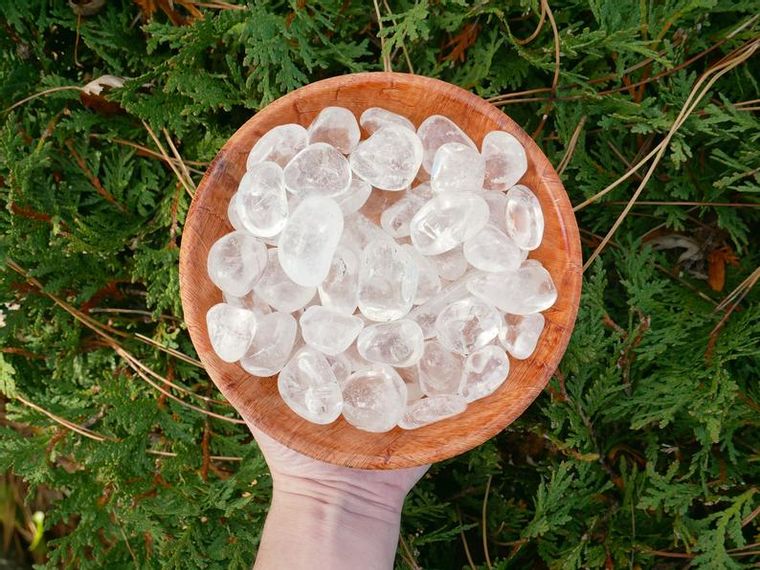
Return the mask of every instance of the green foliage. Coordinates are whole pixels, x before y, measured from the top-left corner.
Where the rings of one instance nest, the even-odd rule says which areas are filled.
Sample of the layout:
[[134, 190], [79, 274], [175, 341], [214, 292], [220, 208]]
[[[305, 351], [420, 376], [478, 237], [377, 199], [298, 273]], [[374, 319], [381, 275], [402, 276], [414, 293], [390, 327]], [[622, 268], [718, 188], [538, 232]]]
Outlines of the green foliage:
[[[29, 486], [21, 495], [45, 512], [45, 537], [34, 558], [50, 568], [250, 568], [268, 505], [272, 484], [258, 449], [228, 406], [204, 399], [220, 397], [199, 366], [182, 320], [177, 272], [178, 246], [190, 198], [148, 133], [150, 127], [167, 151], [170, 136], [198, 183], [201, 172], [234, 130], [265, 104], [306, 83], [342, 73], [382, 69], [382, 44], [395, 69], [405, 71], [408, 57], [415, 71], [458, 84], [484, 97], [526, 91], [498, 103], [533, 136], [556, 167], [568, 156], [562, 178], [575, 205], [614, 182], [664, 138], [704, 69], [758, 35], [757, 1], [549, 0], [550, 13], [531, 42], [543, 5], [537, 1], [404, 0], [380, 2], [382, 32], [372, 4], [337, 0], [248, 2], [238, 10], [207, 2], [199, 19], [173, 2], [179, 26], [160, 9], [148, 20], [134, 2], [107, 2], [99, 12], [77, 18], [70, 2], [0, 2], [0, 254], [7, 263], [0, 275], [0, 472], [12, 472]], [[560, 368], [539, 400], [506, 431], [474, 451], [433, 467], [407, 500], [397, 568], [461, 568], [511, 568], [740, 568], [758, 565], [760, 455], [760, 305], [755, 287], [730, 314], [715, 306], [760, 266], [760, 172], [757, 57], [723, 76], [677, 132], [642, 195], [602, 255], [586, 273], [578, 323]], [[613, 224], [649, 165], [577, 214], [587, 256]], [[126, 79], [105, 96], [119, 111], [84, 105], [76, 89], [107, 73]], [[163, 377], [186, 390], [170, 393], [193, 409], [160, 393]], [[560, 57], [559, 76], [554, 90], [555, 48], [552, 20], [556, 23]], [[676, 238], [696, 245], [695, 253], [666, 247]], [[725, 269], [725, 284], [716, 292], [706, 283]], [[9, 110], [16, 101], [44, 90], [42, 95]]]

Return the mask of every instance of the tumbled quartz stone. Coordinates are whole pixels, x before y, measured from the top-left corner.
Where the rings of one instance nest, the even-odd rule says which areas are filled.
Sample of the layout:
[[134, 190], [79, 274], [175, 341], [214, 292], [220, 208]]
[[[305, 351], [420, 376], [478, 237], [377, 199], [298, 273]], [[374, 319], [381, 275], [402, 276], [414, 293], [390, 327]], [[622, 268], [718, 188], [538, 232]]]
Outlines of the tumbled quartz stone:
[[475, 268], [488, 272], [502, 272], [515, 270], [522, 264], [522, 252], [512, 239], [496, 227], [490, 224], [484, 227], [478, 234], [464, 242], [463, 251], [465, 259]]
[[427, 257], [435, 266], [440, 278], [447, 281], [454, 281], [459, 279], [464, 275], [468, 268], [468, 263], [464, 256], [462, 246], [458, 246], [448, 251], [437, 255]]
[[415, 186], [412, 186], [409, 188], [408, 193], [422, 198], [426, 201], [430, 199], [435, 195], [429, 182], [423, 182]]
[[416, 307], [410, 312], [409, 317], [417, 323], [421, 328], [425, 339], [429, 339], [435, 337], [437, 333], [435, 326], [436, 319], [442, 310], [451, 303], [469, 296], [469, 293], [466, 287], [466, 279], [461, 280], [450, 284], [443, 288], [441, 292], [433, 297], [423, 304]]
[[287, 362], [294, 346], [297, 332], [297, 323], [291, 314], [280, 312], [275, 312], [258, 317], [256, 332], [252, 342], [246, 353], [240, 360], [241, 367], [253, 376], [264, 377], [271, 376], [279, 372]]
[[353, 314], [358, 305], [358, 291], [359, 255], [356, 250], [341, 243], [337, 248], [333, 256], [327, 276], [318, 287], [319, 297], [323, 306], [345, 314]]
[[381, 215], [380, 220], [381, 227], [390, 235], [396, 239], [408, 236], [410, 235], [410, 222], [419, 209], [425, 204], [425, 200], [412, 194], [407, 194], [384, 210]]
[[539, 247], [543, 237], [544, 229], [544, 219], [540, 204], [534, 193], [528, 188], [522, 185], [516, 185], [507, 192], [507, 200], [505, 212], [505, 222], [506, 232], [521, 249], [528, 250], [533, 250]]
[[431, 173], [430, 184], [434, 192], [439, 193], [445, 192], [470, 191], [478, 192], [482, 189], [485, 173], [485, 164], [484, 160], [478, 151], [469, 145], [451, 141], [440, 146], [435, 155]]
[[491, 394], [505, 382], [509, 372], [509, 361], [504, 350], [498, 346], [488, 345], [469, 355], [465, 361], [462, 377], [461, 393], [468, 403], [487, 396]]
[[225, 303], [238, 307], [247, 309], [254, 312], [257, 318], [272, 313], [272, 308], [263, 301], [251, 293], [249, 293], [241, 297], [233, 296], [223, 292], [222, 296]]
[[489, 207], [489, 223], [499, 228], [500, 230], [505, 231], [505, 218], [507, 198], [505, 193], [496, 191], [485, 191], [480, 194], [487, 203]]
[[414, 305], [423, 304], [440, 292], [442, 287], [440, 278], [437, 272], [437, 268], [430, 258], [422, 255], [411, 244], [406, 244], [401, 246], [414, 259], [417, 266], [418, 274], [418, 281], [417, 290], [413, 302]]
[[370, 107], [363, 112], [360, 117], [359, 122], [361, 126], [368, 134], [372, 134], [381, 128], [395, 125], [407, 128], [414, 132], [416, 131], [414, 125], [407, 118], [382, 108], [378, 107]]
[[255, 237], [242, 231], [235, 231], [224, 236], [215, 242], [210, 249], [207, 258], [207, 271], [212, 282], [225, 293], [239, 297], [244, 295], [250, 291], [264, 270], [267, 264], [267, 253], [265, 245]]
[[552, 306], [557, 298], [557, 291], [549, 273], [538, 261], [529, 259], [523, 262], [517, 270], [511, 272], [499, 274], [495, 273], [486, 273], [474, 277], [468, 281], [467, 286], [469, 291], [477, 297], [495, 306], [503, 312], [518, 315], [526, 315], [543, 311]]
[[527, 158], [524, 147], [520, 143], [513, 135], [502, 131], [492, 131], [483, 138], [481, 153], [485, 161], [485, 175], [484, 188], [487, 190], [506, 191], [517, 183], [523, 176], [527, 170]]
[[406, 189], [415, 178], [421, 164], [423, 151], [421, 142], [415, 133], [404, 127], [394, 125], [380, 128], [367, 139], [361, 142], [357, 148], [350, 156], [350, 163], [353, 173], [369, 183], [376, 188], [395, 191]]
[[391, 321], [405, 316], [411, 309], [418, 285], [418, 270], [414, 258], [391, 239], [373, 241], [365, 247], [361, 257], [358, 281], [358, 307], [363, 315], [372, 321]]
[[432, 173], [434, 160], [436, 153], [441, 146], [446, 143], [455, 142], [463, 144], [477, 150], [476, 146], [473, 142], [456, 124], [446, 117], [439, 115], [432, 115], [423, 121], [417, 129], [417, 133], [422, 143], [424, 152], [422, 165], [426, 172]]
[[279, 234], [285, 225], [288, 217], [288, 204], [284, 185], [282, 168], [274, 162], [267, 161], [253, 165], [242, 178], [236, 196], [237, 216], [244, 229], [255, 236], [264, 237], [271, 237]]
[[452, 352], [434, 339], [425, 342], [423, 354], [418, 364], [420, 389], [425, 395], [432, 396], [442, 394], [456, 394], [459, 390], [462, 378], [462, 357]]
[[360, 212], [348, 216], [345, 220], [343, 241], [360, 250], [364, 250], [369, 243], [376, 241], [394, 242], [393, 238], [378, 226]]
[[349, 185], [351, 181], [351, 172], [348, 161], [344, 155], [327, 143], [314, 143], [306, 147], [291, 160], [284, 169], [284, 183], [288, 191], [302, 198], [308, 196], [322, 196], [329, 197], [342, 193]]
[[307, 146], [308, 142], [307, 130], [299, 124], [285, 124], [273, 128], [260, 138], [250, 151], [247, 160], [246, 169], [250, 169], [256, 164], [267, 161], [273, 161], [283, 168], [289, 163], [292, 158]]
[[468, 297], [449, 304], [438, 316], [435, 326], [440, 343], [448, 349], [461, 354], [466, 355], [484, 346], [497, 337], [501, 327], [502, 319], [498, 312], [488, 303], [478, 298]]
[[369, 198], [372, 191], [372, 186], [367, 182], [357, 177], [352, 177], [351, 182], [347, 188], [341, 192], [332, 197], [339, 205], [345, 217], [362, 208]]
[[352, 372], [371, 366], [372, 363], [359, 354], [356, 343], [353, 343], [347, 350], [343, 352], [341, 356], [345, 358], [348, 361], [351, 372]]
[[455, 416], [465, 411], [467, 404], [466, 400], [461, 395], [444, 394], [442, 395], [432, 396], [420, 399], [408, 405], [405, 410], [401, 420], [399, 421], [398, 426], [403, 429], [408, 430], [416, 429], [435, 422]]
[[256, 318], [253, 312], [248, 310], [223, 303], [219, 303], [211, 307], [206, 314], [207, 329], [213, 350], [225, 362], [236, 362], [245, 354], [249, 347], [256, 331]]
[[303, 340], [310, 346], [327, 355], [336, 355], [345, 351], [354, 341], [364, 326], [364, 321], [359, 317], [337, 312], [321, 306], [310, 306], [299, 319]]
[[236, 192], [230, 199], [228, 204], [227, 213], [228, 219], [234, 230], [239, 231], [244, 230], [243, 225], [238, 214], [238, 193]]
[[278, 389], [281, 396], [290, 409], [300, 416], [311, 422], [319, 424], [328, 424], [335, 420], [342, 413], [343, 401], [340, 385], [325, 356], [319, 352], [309, 347], [304, 347], [296, 353], [280, 372], [278, 378]]
[[332, 106], [325, 107], [313, 121], [308, 129], [309, 139], [310, 144], [319, 142], [329, 144], [342, 153], [347, 155], [355, 149], [360, 139], [360, 129], [354, 114], [347, 108]]
[[352, 372], [351, 363], [347, 357], [343, 354], [338, 354], [336, 355], [325, 355], [328, 362], [340, 385], [342, 386]]
[[304, 287], [294, 282], [286, 275], [279, 262], [277, 248], [268, 249], [268, 262], [266, 268], [254, 287], [254, 294], [276, 310], [290, 313], [306, 306], [316, 293], [316, 287]]
[[509, 314], [505, 315], [503, 326], [499, 336], [501, 342], [512, 357], [520, 360], [525, 359], [531, 356], [535, 349], [539, 338], [545, 326], [545, 317], [540, 313], [525, 315], [515, 315]]
[[360, 355], [367, 360], [396, 367], [407, 367], [417, 363], [423, 353], [423, 334], [418, 324], [408, 319], [401, 319], [388, 323], [383, 323], [367, 326], [359, 335], [357, 342], [357, 348]]
[[447, 252], [478, 233], [487, 223], [489, 215], [488, 205], [479, 195], [472, 192], [448, 192], [439, 194], [422, 206], [412, 219], [410, 226], [410, 233], [412, 242], [417, 250], [424, 255], [435, 255]]
[[314, 287], [320, 285], [326, 277], [330, 269], [332, 258], [343, 232], [343, 214], [335, 201], [329, 198], [313, 196], [302, 200], [289, 218], [278, 241], [279, 261], [284, 271], [295, 283], [307, 287]]
[[418, 400], [426, 395], [423, 393], [419, 382], [406, 382], [407, 392], [407, 398], [406, 403], [409, 404]]
[[370, 367], [353, 373], [342, 385], [343, 403], [343, 416], [348, 423], [361, 430], [371, 432], [385, 432], [395, 427], [403, 415], [407, 397], [407, 388], [405, 383], [394, 369], [388, 366], [377, 364]]

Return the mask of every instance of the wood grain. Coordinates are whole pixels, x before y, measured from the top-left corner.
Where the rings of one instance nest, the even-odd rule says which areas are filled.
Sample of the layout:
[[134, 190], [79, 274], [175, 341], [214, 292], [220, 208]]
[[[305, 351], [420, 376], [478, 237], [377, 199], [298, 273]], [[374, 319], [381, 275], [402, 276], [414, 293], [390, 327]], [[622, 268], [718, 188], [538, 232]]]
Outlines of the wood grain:
[[[480, 98], [456, 86], [430, 78], [398, 73], [362, 73], [327, 79], [296, 90], [262, 109], [230, 138], [209, 167], [194, 197], [183, 232], [180, 259], [180, 285], [185, 318], [193, 343], [212, 380], [245, 420], [289, 447], [317, 459], [354, 468], [375, 469], [401, 468], [434, 462], [458, 455], [488, 440], [520, 416], [545, 387], [565, 351], [575, 321], [581, 289], [581, 254], [578, 230], [568, 197], [552, 165], [531, 138], [509, 117]], [[560, 293], [556, 305], [544, 313], [548, 322], [533, 356], [524, 362], [512, 359], [509, 379], [495, 394], [473, 403], [460, 416], [412, 431], [396, 429], [380, 435], [358, 431], [341, 419], [327, 426], [313, 425], [291, 412], [279, 397], [275, 378], [252, 378], [236, 364], [224, 363], [211, 351], [204, 316], [212, 305], [221, 301], [221, 294], [206, 275], [206, 258], [211, 244], [232, 229], [226, 217], [227, 204], [244, 172], [247, 154], [257, 139], [272, 128], [283, 123], [298, 123], [307, 126], [323, 107], [332, 105], [346, 106], [357, 115], [370, 106], [380, 106], [408, 117], [416, 125], [432, 114], [442, 114], [454, 120], [479, 145], [487, 132], [500, 129], [514, 134], [527, 149], [529, 170], [520, 182], [533, 189], [541, 202], [547, 227], [541, 247], [530, 255], [543, 263], [550, 272]], [[377, 219], [382, 208], [400, 193], [375, 192], [363, 212]]]

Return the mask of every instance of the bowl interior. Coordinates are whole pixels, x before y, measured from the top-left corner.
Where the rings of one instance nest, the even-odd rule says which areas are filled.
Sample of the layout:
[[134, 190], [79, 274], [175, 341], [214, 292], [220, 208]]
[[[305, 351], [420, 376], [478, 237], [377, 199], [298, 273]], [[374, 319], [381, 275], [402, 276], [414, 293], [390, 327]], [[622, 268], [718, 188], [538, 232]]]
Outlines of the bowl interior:
[[[409, 467], [454, 457], [486, 441], [519, 417], [544, 388], [566, 348], [577, 313], [581, 282], [581, 254], [577, 225], [565, 191], [553, 167], [531, 138], [510, 118], [480, 98], [456, 86], [430, 78], [396, 73], [361, 73], [333, 78], [305, 86], [271, 103], [243, 125], [222, 148], [210, 166], [196, 192], [183, 231], [180, 260], [181, 294], [186, 322], [196, 349], [214, 383], [244, 418], [275, 439], [293, 449], [323, 461], [356, 468], [381, 469]], [[542, 262], [551, 274], [558, 290], [558, 302], [544, 313], [547, 324], [533, 355], [525, 361], [512, 360], [509, 378], [493, 395], [470, 404], [464, 414], [410, 432], [396, 428], [380, 435], [354, 429], [341, 418], [327, 426], [311, 424], [290, 411], [279, 396], [275, 378], [253, 378], [238, 365], [225, 363], [213, 353], [207, 333], [204, 314], [223, 297], [208, 277], [205, 264], [209, 248], [221, 236], [233, 230], [226, 217], [227, 205], [244, 172], [247, 155], [254, 143], [271, 128], [284, 123], [300, 123], [306, 127], [322, 108], [333, 105], [347, 107], [358, 116], [368, 107], [379, 106], [404, 115], [417, 125], [431, 114], [444, 114], [459, 125], [479, 145], [487, 132], [500, 129], [515, 135], [527, 149], [529, 168], [521, 182], [531, 188], [539, 198], [545, 218], [545, 234], [541, 246], [530, 255]], [[384, 205], [401, 194], [375, 191], [364, 212], [376, 220]]]

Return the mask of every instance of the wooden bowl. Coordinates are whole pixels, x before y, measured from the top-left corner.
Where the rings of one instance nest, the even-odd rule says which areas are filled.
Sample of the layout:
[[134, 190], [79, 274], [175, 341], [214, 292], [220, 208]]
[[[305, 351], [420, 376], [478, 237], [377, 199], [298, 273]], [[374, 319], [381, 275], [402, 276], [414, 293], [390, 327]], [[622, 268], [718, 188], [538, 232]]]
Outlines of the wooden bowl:
[[[286, 446], [317, 459], [353, 468], [376, 469], [404, 468], [443, 460], [463, 453], [493, 437], [520, 416], [545, 387], [565, 351], [576, 318], [581, 286], [581, 253], [578, 229], [568, 197], [552, 165], [531, 138], [509, 117], [476, 95], [450, 84], [426, 77], [396, 73], [359, 73], [320, 81], [299, 89], [271, 103], [243, 125], [222, 148], [209, 167], [193, 199], [184, 228], [180, 256], [180, 286], [185, 319], [196, 350], [212, 380], [243, 418]], [[307, 126], [323, 107], [335, 105], [346, 107], [359, 116], [367, 107], [380, 106], [408, 117], [416, 126], [432, 114], [442, 114], [454, 120], [478, 145], [490, 130], [503, 130], [515, 135], [526, 148], [529, 166], [521, 182], [534, 190], [541, 203], [546, 222], [542, 245], [530, 255], [543, 263], [552, 276], [558, 291], [557, 303], [544, 313], [547, 322], [534, 355], [525, 361], [511, 359], [510, 377], [493, 395], [470, 404], [462, 415], [411, 431], [396, 428], [386, 433], [368, 433], [355, 429], [341, 418], [329, 425], [315, 425], [297, 416], [285, 405], [278, 392], [276, 378], [253, 378], [237, 364], [225, 363], [214, 354], [208, 337], [205, 318], [207, 310], [223, 298], [206, 273], [206, 259], [211, 244], [233, 229], [227, 219], [227, 205], [245, 171], [247, 155], [256, 141], [271, 128], [284, 123], [297, 123]], [[383, 208], [402, 193], [374, 191], [372, 199], [361, 211], [377, 221]]]

